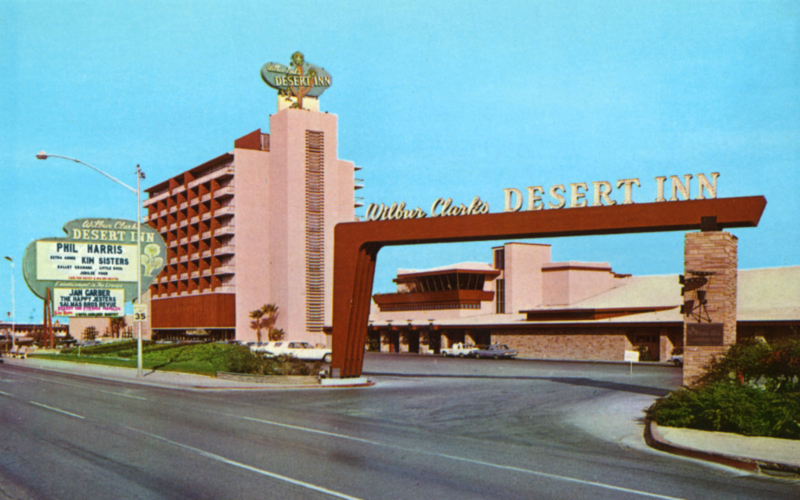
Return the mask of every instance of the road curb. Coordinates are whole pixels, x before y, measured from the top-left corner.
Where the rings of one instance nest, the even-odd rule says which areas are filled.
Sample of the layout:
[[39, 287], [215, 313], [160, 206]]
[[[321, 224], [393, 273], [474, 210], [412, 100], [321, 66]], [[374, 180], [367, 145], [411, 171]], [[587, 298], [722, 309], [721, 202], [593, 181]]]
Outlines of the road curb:
[[750, 472], [774, 475], [800, 475], [800, 466], [767, 461], [745, 457], [733, 456], [720, 453], [692, 448], [675, 444], [664, 438], [656, 422], [646, 418], [644, 436], [646, 444], [655, 449], [669, 453], [696, 459], [712, 462]]
[[[169, 389], [197, 391], [207, 392], [212, 391], [257, 391], [307, 389], [330, 389], [372, 387], [376, 384], [369, 379], [365, 382], [353, 384], [323, 385], [318, 382], [313, 384], [252, 383], [248, 384], [244, 382], [242, 386], [216, 386], [212, 384], [199, 384], [190, 382], [182, 383], [164, 381], [146, 380], [147, 375], [142, 379], [126, 377], [118, 377], [111, 374], [78, 372], [65, 369], [61, 367], [36, 365], [32, 366], [23, 362], [15, 362], [7, 364], [30, 370], [38, 370], [92, 379], [109, 381]], [[186, 374], [175, 372], [176, 376], [190, 376], [203, 377], [202, 375]], [[130, 368], [112, 367], [116, 369], [135, 370]]]

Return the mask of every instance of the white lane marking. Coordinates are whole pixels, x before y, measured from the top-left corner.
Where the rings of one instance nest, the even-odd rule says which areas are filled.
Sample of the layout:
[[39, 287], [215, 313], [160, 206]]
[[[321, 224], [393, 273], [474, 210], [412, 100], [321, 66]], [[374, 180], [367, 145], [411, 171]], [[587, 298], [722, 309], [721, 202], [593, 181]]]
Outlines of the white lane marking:
[[260, 469], [238, 462], [226, 458], [209, 452], [170, 440], [166, 438], [126, 426], [127, 429], [171, 444], [194, 452], [211, 459], [279, 480], [308, 489], [326, 494], [337, 498], [341, 498], [347, 500], [361, 500], [361, 499], [298, 480], [285, 476]]
[[0, 391], [0, 394], [10, 397], [14, 397], [13, 395], [2, 391]]
[[[81, 389], [86, 389], [86, 387], [74, 384], [63, 382], [44, 379], [27, 375], [18, 375], [24, 378], [28, 378], [54, 384], [64, 385]], [[142, 397], [129, 395], [125, 394], [102, 390], [98, 389], [91, 388], [88, 390], [124, 397], [146, 401], [147, 399]]]
[[532, 470], [475, 460], [454, 456], [417, 450], [340, 434], [271, 421], [228, 414], [218, 413], [222, 415], [262, 423], [270, 425], [339, 438], [373, 445], [387, 447], [404, 451], [475, 464], [500, 469], [508, 470], [543, 477], [613, 490], [654, 498], [669, 500], [684, 500], [679, 498], [662, 495], [596, 482], [586, 481], [575, 478], [536, 471]]
[[85, 419], [85, 417], [60, 409], [56, 408], [40, 403], [34, 401], [30, 401], [30, 405], [31, 404], [67, 415], [70, 416], [81, 419]]

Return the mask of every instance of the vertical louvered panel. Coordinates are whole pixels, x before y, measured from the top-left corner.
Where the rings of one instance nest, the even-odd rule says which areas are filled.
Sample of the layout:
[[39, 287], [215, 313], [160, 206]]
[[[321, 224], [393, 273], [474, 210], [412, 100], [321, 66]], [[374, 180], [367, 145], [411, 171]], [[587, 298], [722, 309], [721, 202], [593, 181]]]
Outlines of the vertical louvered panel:
[[305, 207], [306, 262], [306, 324], [308, 332], [321, 332], [324, 325], [324, 136], [322, 132], [306, 131], [306, 203]]

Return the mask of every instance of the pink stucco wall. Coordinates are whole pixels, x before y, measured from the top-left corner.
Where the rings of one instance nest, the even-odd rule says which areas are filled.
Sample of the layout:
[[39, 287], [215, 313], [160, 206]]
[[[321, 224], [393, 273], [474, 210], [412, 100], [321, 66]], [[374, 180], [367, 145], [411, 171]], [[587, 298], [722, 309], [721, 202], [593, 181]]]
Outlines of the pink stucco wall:
[[[337, 117], [331, 114], [286, 108], [270, 117], [270, 161], [267, 179], [268, 201], [263, 223], [269, 226], [268, 250], [270, 267], [269, 294], [272, 302], [279, 306], [281, 313], [276, 327], [284, 329], [289, 339], [301, 339], [316, 343], [326, 343], [325, 334], [308, 334], [306, 326], [305, 182], [305, 160], [306, 130], [324, 133], [324, 183], [325, 211], [324, 215], [325, 307], [325, 323], [331, 325], [333, 248], [333, 227], [340, 222], [354, 221], [353, 190], [354, 171], [352, 162], [340, 161], [337, 156]], [[239, 336], [239, 323], [237, 319], [237, 336]]]
[[572, 304], [611, 289], [616, 285], [615, 276], [608, 263], [593, 263], [568, 262], [564, 263], [551, 263], [544, 265], [542, 269], [543, 297], [543, 305], [550, 306], [567, 305]]
[[513, 314], [523, 310], [533, 308], [541, 305], [543, 300], [542, 266], [551, 261], [551, 245], [515, 243], [506, 243], [504, 247], [505, 253], [505, 269], [504, 274], [505, 280], [506, 302], [505, 312]]
[[242, 149], [233, 150], [235, 165], [235, 196], [234, 200], [235, 246], [235, 255], [233, 261], [235, 270], [236, 310], [236, 327], [237, 339], [255, 340], [256, 332], [250, 328], [249, 313], [271, 301], [269, 286], [271, 278], [270, 274], [269, 255], [266, 250], [270, 241], [269, 204], [271, 194], [268, 182], [270, 162], [270, 153], [265, 151]]

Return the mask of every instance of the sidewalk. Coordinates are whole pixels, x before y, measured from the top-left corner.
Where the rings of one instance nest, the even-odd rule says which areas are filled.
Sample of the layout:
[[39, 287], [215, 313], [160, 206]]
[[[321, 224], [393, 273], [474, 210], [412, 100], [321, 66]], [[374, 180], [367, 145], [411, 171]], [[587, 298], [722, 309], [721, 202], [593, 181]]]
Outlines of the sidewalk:
[[[282, 376], [260, 377], [235, 376], [223, 378], [176, 372], [144, 370], [142, 378], [137, 377], [137, 369], [91, 364], [87, 364], [30, 357], [25, 359], [2, 357], [3, 364], [25, 367], [87, 377], [166, 388], [192, 390], [259, 390], [302, 389], [337, 387], [356, 387], [373, 385], [364, 378], [352, 380], [353, 383], [336, 383], [332, 380], [321, 384], [316, 376]], [[349, 379], [339, 379], [344, 381]]]
[[688, 457], [709, 461], [753, 472], [763, 472], [767, 474], [780, 475], [787, 474], [800, 475], [800, 441], [796, 440], [759, 437], [750, 437], [737, 434], [658, 426], [655, 422], [647, 421], [645, 428], [645, 439], [648, 445], [659, 450]]

